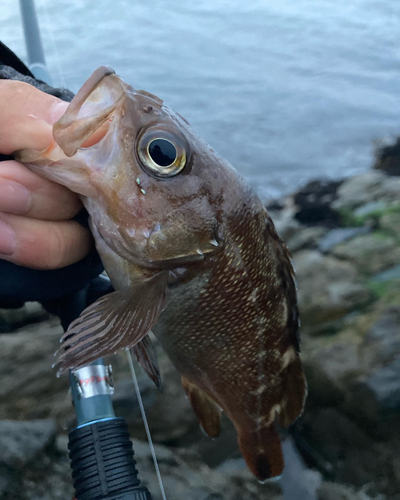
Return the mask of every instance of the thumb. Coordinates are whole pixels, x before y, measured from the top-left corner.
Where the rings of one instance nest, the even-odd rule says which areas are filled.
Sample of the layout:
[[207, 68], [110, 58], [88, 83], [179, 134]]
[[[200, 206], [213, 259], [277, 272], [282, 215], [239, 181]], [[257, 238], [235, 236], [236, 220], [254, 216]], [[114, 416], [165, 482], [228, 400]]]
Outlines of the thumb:
[[22, 82], [7, 80], [0, 80], [0, 154], [11, 154], [15, 151], [23, 149], [31, 149], [39, 151], [45, 150], [53, 141], [52, 126], [64, 113], [69, 104], [53, 96], [44, 93], [32, 86]]

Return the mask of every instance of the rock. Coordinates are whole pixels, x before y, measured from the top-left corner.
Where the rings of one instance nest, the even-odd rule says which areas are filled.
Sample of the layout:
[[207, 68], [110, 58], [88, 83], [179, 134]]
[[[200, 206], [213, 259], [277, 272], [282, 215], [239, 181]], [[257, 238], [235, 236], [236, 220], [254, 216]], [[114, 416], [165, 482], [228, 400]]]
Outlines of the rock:
[[342, 228], [334, 229], [330, 231], [319, 241], [318, 246], [319, 250], [324, 253], [328, 252], [335, 246], [340, 243], [348, 240], [358, 235], [363, 234], [367, 234], [370, 230], [370, 228], [365, 226], [366, 227]]
[[287, 208], [278, 212], [271, 212], [269, 213], [274, 223], [276, 229], [279, 235], [286, 241], [292, 237], [298, 232], [301, 227], [298, 221], [293, 218], [293, 211], [291, 208]]
[[395, 280], [400, 280], [400, 264], [399, 264], [387, 270], [377, 274], [371, 277], [371, 280], [376, 282], [378, 283], [382, 283]]
[[383, 310], [377, 319], [365, 334], [361, 346], [364, 360], [370, 369], [383, 366], [400, 358], [400, 306], [392, 306]]
[[[156, 444], [155, 449], [158, 460], [167, 498], [172, 498], [176, 500], [244, 500], [258, 500], [262, 498], [266, 500], [281, 500], [280, 487], [275, 483], [259, 484], [246, 470], [242, 473], [235, 471], [232, 475], [213, 470], [198, 461], [195, 454], [191, 456], [187, 451], [182, 457], [179, 450], [175, 452]], [[140, 474], [140, 478], [151, 491], [153, 500], [161, 500], [149, 447], [146, 443], [134, 441], [134, 448]]]
[[388, 177], [382, 182], [382, 190], [384, 194], [384, 198], [397, 204], [397, 208], [399, 206], [400, 194], [400, 178]]
[[0, 458], [0, 463], [14, 469], [20, 469], [26, 466], [30, 462], [54, 440], [56, 435], [56, 426], [54, 421], [49, 420], [16, 421], [4, 420], [0, 422], [0, 447], [1, 451]]
[[[158, 348], [159, 356], [159, 362], [163, 386], [162, 393], [148, 380], [147, 376], [141, 373], [138, 378], [149, 424], [154, 442], [164, 444], [172, 444], [176, 446], [182, 446], [200, 440], [208, 440], [201, 432], [196, 418], [182, 387], [179, 374], [165, 355]], [[115, 408], [116, 414], [126, 419], [133, 435], [138, 439], [147, 440], [132, 380], [128, 378], [122, 367], [122, 369], [114, 369], [115, 379], [115, 395], [113, 399]]]
[[327, 229], [323, 227], [316, 226], [314, 227], [310, 227], [300, 228], [295, 232], [291, 238], [286, 241], [287, 246], [292, 253], [296, 252], [302, 249], [317, 248], [319, 239], [326, 233]]
[[355, 266], [330, 256], [325, 256], [316, 251], [305, 250], [297, 253], [294, 257], [298, 286], [298, 295], [302, 325], [307, 326], [338, 319], [354, 309], [368, 302], [371, 292], [362, 284]]
[[[349, 384], [351, 395], [348, 400], [357, 401], [357, 407], [353, 409], [354, 414], [360, 413], [375, 425], [379, 425], [379, 420], [383, 424], [387, 416], [391, 416], [393, 411], [400, 412], [400, 305], [385, 308], [374, 323], [365, 334], [360, 345], [360, 360], [358, 364], [364, 367], [362, 376], [357, 378], [354, 382]], [[353, 399], [361, 395], [359, 400]]]
[[332, 203], [337, 197], [337, 191], [343, 181], [322, 180], [317, 180], [309, 183], [298, 191], [293, 197], [293, 201], [296, 208], [295, 215], [295, 219], [303, 224], [312, 225], [317, 225], [329, 227], [335, 227], [339, 225], [340, 221], [339, 213], [332, 209]]
[[26, 302], [23, 307], [12, 309], [0, 309], [0, 333], [11, 333], [25, 325], [39, 322], [49, 318], [49, 314], [45, 310], [38, 302]]
[[[74, 416], [74, 412], [68, 392], [69, 388], [68, 374], [64, 374], [59, 379], [52, 367], [54, 360], [54, 353], [59, 346], [59, 342], [62, 332], [58, 319], [54, 318], [46, 321], [26, 326], [20, 331], [10, 334], [0, 334], [0, 349], [2, 361], [0, 365], [0, 419], [9, 419], [16, 418], [23, 420], [53, 418], [62, 426], [66, 426]], [[40, 396], [40, 404], [37, 403]]]
[[400, 476], [397, 471], [396, 457], [400, 450], [399, 445], [392, 442], [388, 443], [373, 438], [364, 431], [351, 419], [336, 408], [331, 407], [319, 408], [315, 407], [310, 411], [306, 411], [302, 423], [301, 435], [307, 444], [307, 453], [309, 458], [329, 465], [331, 480], [350, 485], [358, 489], [362, 488], [374, 497], [380, 492], [392, 499], [400, 492]]
[[338, 190], [338, 195], [336, 200], [332, 204], [333, 209], [337, 210], [345, 208], [354, 208], [365, 204], [380, 198], [382, 195], [382, 184], [386, 178], [386, 175], [381, 172], [373, 171], [346, 179], [341, 185]]
[[400, 262], [400, 247], [394, 237], [381, 232], [375, 232], [358, 236], [336, 246], [332, 250], [333, 255], [341, 259], [345, 259], [353, 263], [359, 270], [368, 275], [371, 275], [392, 267]]
[[372, 500], [372, 498], [367, 495], [362, 491], [357, 492], [352, 488], [341, 484], [329, 482], [323, 482], [318, 490], [318, 500]]
[[316, 491], [320, 485], [322, 479], [320, 474], [316, 471], [308, 470], [298, 452], [292, 438], [289, 435], [282, 443], [283, 450], [285, 461], [285, 467], [280, 482], [284, 498], [291, 499], [300, 498], [303, 500], [316, 500], [317, 498]]
[[399, 240], [400, 240], [400, 212], [398, 213], [389, 213], [385, 214], [380, 218], [380, 222], [379, 224], [381, 228], [391, 233]]
[[2, 498], [3, 494], [6, 492], [9, 487], [12, 480], [11, 473], [7, 468], [0, 466], [0, 498]]
[[364, 217], [368, 215], [386, 210], [389, 206], [388, 202], [386, 202], [382, 200], [377, 200], [379, 201], [372, 201], [360, 206], [356, 209], [354, 211], [354, 215], [358, 217]]
[[387, 366], [383, 367], [378, 370], [365, 380], [364, 384], [371, 394], [378, 409], [383, 411], [394, 410], [400, 410], [400, 358], [395, 360]]
[[387, 174], [393, 176], [400, 176], [400, 137], [392, 144], [386, 144], [376, 149], [375, 153], [376, 159], [375, 163], [372, 168], [383, 171]]

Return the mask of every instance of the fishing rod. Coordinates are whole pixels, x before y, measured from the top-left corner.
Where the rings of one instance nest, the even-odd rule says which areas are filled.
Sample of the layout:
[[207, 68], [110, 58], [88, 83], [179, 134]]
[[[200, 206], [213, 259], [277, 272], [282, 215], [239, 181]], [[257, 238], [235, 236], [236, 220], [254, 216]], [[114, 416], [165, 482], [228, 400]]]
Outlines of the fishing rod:
[[[151, 500], [150, 492], [140, 482], [126, 420], [115, 416], [111, 397], [114, 392], [112, 378], [111, 366], [106, 367], [103, 360], [99, 359], [89, 365], [75, 371], [70, 371], [70, 381], [73, 404], [76, 412], [77, 426], [70, 432], [68, 445], [76, 500]], [[20, 0], [20, 7], [22, 16], [29, 67], [35, 77], [51, 85], [51, 79], [47, 68], [34, 1], [35, 0]], [[77, 318], [85, 308], [105, 293], [112, 291], [112, 287], [107, 277], [100, 275], [97, 279], [97, 294], [92, 293], [88, 304], [88, 287], [57, 300], [56, 310], [65, 332], [71, 322]]]

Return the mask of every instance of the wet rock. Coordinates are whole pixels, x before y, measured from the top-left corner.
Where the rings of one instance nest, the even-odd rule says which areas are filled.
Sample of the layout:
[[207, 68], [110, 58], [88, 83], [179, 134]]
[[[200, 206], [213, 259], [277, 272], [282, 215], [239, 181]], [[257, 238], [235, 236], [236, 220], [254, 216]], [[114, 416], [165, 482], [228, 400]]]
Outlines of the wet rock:
[[400, 176], [400, 137], [392, 144], [386, 144], [376, 149], [375, 153], [376, 159], [375, 163], [373, 167], [374, 169], [382, 171], [389, 175], [394, 176]]
[[[365, 334], [361, 346], [364, 360], [370, 369], [382, 366], [395, 360], [400, 358], [400, 306], [391, 306], [383, 311], [379, 317]], [[399, 382], [400, 385], [400, 377]]]
[[330, 231], [319, 241], [318, 246], [321, 252], [325, 253], [330, 251], [333, 247], [358, 235], [362, 234], [366, 234], [370, 231], [370, 227], [356, 227], [354, 228], [342, 228], [334, 229]]
[[329, 227], [336, 227], [340, 222], [340, 218], [338, 213], [332, 209], [332, 203], [337, 197], [337, 192], [339, 187], [343, 181], [321, 180], [317, 180], [309, 183], [298, 191], [293, 197], [293, 201], [296, 208], [294, 218], [303, 224], [312, 225], [319, 225]]
[[329, 482], [323, 482], [318, 490], [318, 500], [371, 500], [373, 499], [362, 491], [357, 492], [352, 488], [341, 484]]
[[[138, 371], [140, 388], [153, 438], [156, 443], [169, 444], [176, 446], [187, 445], [201, 438], [202, 434], [193, 411], [182, 387], [179, 374], [165, 355], [159, 349], [159, 362], [163, 385], [163, 389], [161, 393], [146, 376]], [[139, 439], [146, 440], [146, 436], [132, 380], [126, 377], [122, 378], [122, 370], [118, 370], [120, 378], [117, 378], [117, 370], [113, 369], [116, 376], [115, 385], [116, 389], [114, 400], [116, 414], [125, 418], [134, 436]]]
[[337, 210], [344, 208], [354, 208], [366, 204], [379, 198], [382, 193], [382, 184], [386, 178], [386, 176], [383, 172], [372, 171], [345, 180], [338, 190], [338, 197], [332, 204], [333, 209]]
[[[157, 455], [167, 497], [176, 500], [244, 500], [258, 500], [262, 498], [266, 500], [281, 500], [280, 488], [276, 483], [272, 483], [261, 485], [245, 470], [243, 474], [237, 471], [231, 475], [210, 469], [199, 461], [196, 455], [191, 455], [186, 451], [182, 457], [179, 451], [173, 452], [165, 447], [156, 444], [155, 450]], [[135, 441], [134, 448], [142, 482], [152, 491], [153, 500], [161, 500], [148, 444]]]
[[348, 401], [357, 401], [357, 395], [359, 398], [357, 408], [353, 408], [353, 413], [360, 413], [376, 426], [385, 422], [387, 417], [391, 417], [394, 411], [400, 413], [400, 306], [391, 306], [383, 311], [375, 322], [366, 333], [360, 345], [360, 359], [358, 364], [363, 366], [363, 376], [357, 378], [350, 386], [351, 394]]
[[276, 229], [279, 235], [286, 241], [295, 235], [301, 228], [300, 223], [293, 218], [293, 212], [292, 208], [287, 208], [278, 212], [271, 212], [269, 213], [274, 223]]
[[327, 229], [323, 227], [316, 226], [312, 227], [299, 228], [290, 239], [287, 240], [286, 243], [290, 251], [293, 253], [303, 249], [310, 249], [317, 248], [318, 242], [326, 233]]
[[389, 281], [400, 280], [400, 264], [386, 270], [371, 277], [371, 280], [378, 283], [389, 282]]
[[35, 302], [26, 302], [23, 307], [11, 309], [0, 309], [0, 333], [10, 333], [15, 331], [25, 325], [40, 322], [49, 318], [49, 315], [39, 303]]
[[282, 444], [283, 451], [285, 459], [285, 467], [280, 482], [284, 498], [291, 499], [300, 498], [303, 500], [316, 500], [317, 498], [316, 492], [321, 483], [322, 479], [321, 475], [316, 471], [309, 470], [305, 465], [297, 450], [294, 441], [289, 435]]
[[299, 307], [303, 325], [307, 326], [330, 321], [340, 318], [352, 310], [368, 302], [371, 292], [364, 286], [354, 265], [329, 256], [325, 256], [316, 251], [304, 250], [293, 256], [297, 274]]
[[382, 184], [382, 189], [384, 196], [384, 198], [388, 200], [398, 204], [400, 199], [400, 177], [386, 177]]
[[382, 232], [374, 232], [369, 234], [358, 236], [334, 247], [332, 251], [333, 255], [341, 259], [345, 259], [351, 262], [361, 271], [366, 274], [371, 275], [392, 267], [400, 262], [400, 247], [394, 237]]
[[0, 373], [0, 419], [17, 419], [22, 420], [51, 418], [55, 420], [64, 427], [74, 414], [70, 396], [68, 394], [69, 382], [67, 373], [57, 379], [56, 372], [51, 368], [54, 361], [54, 353], [59, 346], [59, 342], [62, 332], [58, 319], [54, 318], [43, 322], [26, 326], [20, 331], [10, 334], [0, 334], [0, 350], [1, 354]]
[[0, 458], [0, 464], [16, 469], [21, 469], [29, 463], [55, 439], [56, 433], [56, 426], [54, 421], [49, 420], [16, 421], [4, 420], [0, 422], [0, 447], [1, 451]]
[[360, 217], [365, 217], [365, 216], [386, 210], [390, 206], [389, 203], [382, 200], [377, 200], [379, 201], [372, 201], [365, 204], [361, 206], [354, 210], [354, 215]]
[[[330, 478], [336, 482], [352, 485], [357, 489], [361, 488], [368, 489], [371, 496], [375, 496], [379, 492], [385, 494], [390, 498], [394, 498], [400, 492], [400, 476], [396, 470], [397, 465], [395, 457], [399, 450], [398, 444], [381, 442], [373, 438], [363, 430], [351, 419], [336, 408], [330, 407], [326, 408], [315, 408], [311, 411], [306, 412], [302, 422], [302, 436], [306, 440], [309, 451], [314, 449], [318, 458], [323, 460], [330, 465]], [[374, 477], [374, 484], [370, 481]]]
[[371, 394], [377, 407], [381, 410], [385, 411], [390, 410], [400, 410], [400, 358], [395, 360], [390, 364], [378, 370], [365, 380], [364, 384]]
[[379, 224], [381, 228], [391, 233], [399, 240], [400, 240], [400, 211], [397, 213], [389, 213], [385, 214], [380, 218], [380, 222]]

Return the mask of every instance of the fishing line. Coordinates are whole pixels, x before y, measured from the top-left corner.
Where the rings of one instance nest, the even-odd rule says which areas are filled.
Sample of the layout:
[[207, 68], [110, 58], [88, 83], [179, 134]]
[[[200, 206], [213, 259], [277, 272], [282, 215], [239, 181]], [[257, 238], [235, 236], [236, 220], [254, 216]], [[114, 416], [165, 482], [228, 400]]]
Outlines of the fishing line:
[[47, 5], [46, 0], [42, 2], [43, 9], [45, 13], [46, 18], [46, 22], [48, 26], [47, 32], [49, 33], [51, 41], [53, 48], [53, 52], [56, 63], [58, 75], [61, 87], [66, 88], [66, 84], [60, 56], [55, 39], [53, 25], [50, 18], [49, 11]]
[[138, 400], [141, 414], [145, 428], [146, 433], [150, 448], [153, 461], [155, 467], [156, 473], [160, 488], [162, 497], [163, 500], [167, 500], [159, 467], [150, 431], [141, 395], [133, 362], [132, 355], [130, 349], [126, 350], [135, 390]]

